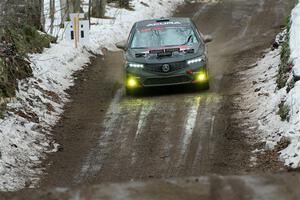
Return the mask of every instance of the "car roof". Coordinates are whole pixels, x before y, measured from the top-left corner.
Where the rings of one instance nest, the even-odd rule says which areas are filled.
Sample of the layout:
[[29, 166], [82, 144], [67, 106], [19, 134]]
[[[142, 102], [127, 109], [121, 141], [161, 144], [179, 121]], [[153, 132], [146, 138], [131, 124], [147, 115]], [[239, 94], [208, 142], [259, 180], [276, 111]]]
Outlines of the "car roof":
[[190, 18], [177, 18], [173, 17], [171, 18], [161, 18], [148, 20], [144, 20], [142, 21], [136, 22], [136, 28], [140, 29], [142, 28], [146, 28], [160, 26], [165, 26], [169, 25], [174, 26], [188, 26], [192, 24], [192, 22]]

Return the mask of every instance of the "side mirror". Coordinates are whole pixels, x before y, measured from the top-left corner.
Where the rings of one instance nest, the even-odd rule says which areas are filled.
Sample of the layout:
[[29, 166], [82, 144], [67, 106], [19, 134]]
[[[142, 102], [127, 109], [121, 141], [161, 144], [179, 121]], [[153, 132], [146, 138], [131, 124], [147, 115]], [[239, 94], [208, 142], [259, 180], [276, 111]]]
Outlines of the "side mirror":
[[118, 48], [125, 51], [127, 48], [127, 42], [126, 41], [122, 41], [120, 42], [119, 42], [115, 44], [117, 48]]
[[211, 35], [204, 35], [203, 38], [205, 43], [208, 43], [213, 41], [213, 39]]

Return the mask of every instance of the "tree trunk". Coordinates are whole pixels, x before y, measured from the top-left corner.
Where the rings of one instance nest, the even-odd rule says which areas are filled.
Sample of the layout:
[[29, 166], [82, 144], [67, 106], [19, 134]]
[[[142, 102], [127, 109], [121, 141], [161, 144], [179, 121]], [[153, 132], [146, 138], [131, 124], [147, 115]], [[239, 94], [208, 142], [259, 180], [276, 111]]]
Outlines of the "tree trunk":
[[79, 0], [70, 0], [68, 1], [69, 11], [71, 13], [80, 13], [81, 11], [81, 6], [80, 8], [81, 4], [81, 1]]
[[0, 38], [3, 34], [4, 29], [3, 31], [3, 29], [5, 25], [4, 16], [4, 7], [5, 5], [3, 1], [0, 1]]
[[55, 17], [55, 11], [56, 13], [55, 6], [55, 0], [50, 0], [50, 15], [49, 15], [51, 23], [50, 26], [50, 34], [53, 34], [54, 25]]
[[68, 13], [69, 15], [68, 8], [68, 4], [67, 0], [60, 0], [61, 17], [61, 25], [65, 24], [64, 23], [68, 18]]
[[71, 13], [78, 13], [82, 12], [81, 5], [81, 0], [60, 0], [61, 12], [61, 22], [63, 26], [64, 22], [70, 20], [69, 15]]
[[0, 23], [2, 23], [2, 26], [17, 27], [24, 26], [24, 24], [31, 26], [33, 26], [40, 30], [42, 30], [42, 20], [43, 4], [43, 0], [0, 0], [1, 4], [0, 11], [1, 9], [0, 15], [2, 19]]
[[89, 0], [88, 10], [88, 14], [89, 26], [89, 30], [91, 27], [91, 12], [92, 4], [92, 0]]
[[105, 16], [105, 10], [107, 2], [107, 0], [93, 0], [92, 3], [92, 16], [95, 17], [100, 18], [104, 18]]
[[41, 21], [42, 30], [45, 31], [45, 21], [46, 23], [44, 11], [45, 9], [44, 4], [44, 0], [41, 0], [41, 8], [42, 6], [41, 11], [41, 17], [40, 21]]
[[43, 4], [42, 6], [43, 1], [41, 0], [25, 0], [26, 6], [25, 4], [26, 11], [25, 9], [25, 14], [27, 17], [27, 24], [30, 25], [35, 26], [38, 30], [42, 30], [43, 28], [41, 27], [43, 27], [41, 23], [42, 18]]

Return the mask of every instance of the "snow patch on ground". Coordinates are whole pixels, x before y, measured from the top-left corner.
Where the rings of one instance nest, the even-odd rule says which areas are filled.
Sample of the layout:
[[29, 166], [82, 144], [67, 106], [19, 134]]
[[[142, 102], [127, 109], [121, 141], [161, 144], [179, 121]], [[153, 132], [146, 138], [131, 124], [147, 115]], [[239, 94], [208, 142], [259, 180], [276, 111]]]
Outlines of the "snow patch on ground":
[[[246, 77], [242, 85], [249, 89], [242, 96], [242, 105], [246, 110], [249, 117], [253, 124], [255, 124], [261, 141], [266, 143], [266, 148], [273, 149], [281, 139], [286, 138], [290, 141], [290, 144], [278, 153], [280, 153], [279, 158], [287, 166], [295, 168], [300, 166], [300, 83], [298, 80], [290, 91], [287, 91], [287, 87], [278, 90], [276, 82], [280, 61], [280, 48], [268, 52], [264, 58], [259, 61], [255, 67], [240, 73], [244, 77]], [[291, 21], [291, 28], [289, 33], [290, 38], [291, 60], [294, 64], [293, 71], [290, 75], [289, 81], [293, 80], [293, 75], [300, 76], [300, 3], [292, 10]], [[282, 120], [279, 114], [279, 106], [281, 103], [288, 108], [288, 115], [286, 120]]]
[[[109, 7], [107, 15], [116, 19], [92, 19], [93, 26], [90, 31], [90, 41], [91, 42], [74, 50], [73, 45], [63, 40], [63, 32], [58, 28], [60, 16], [59, 12], [56, 13], [55, 28], [52, 34], [60, 36], [58, 44], [53, 44], [41, 54], [30, 55], [34, 76], [25, 80], [19, 81], [19, 89], [15, 99], [8, 104], [4, 119], [0, 120], [0, 191], [17, 190], [26, 187], [33, 187], [38, 184], [38, 176], [42, 173], [42, 169], [37, 168], [45, 156], [45, 152], [51, 153], [57, 151], [59, 145], [52, 141], [50, 133], [51, 128], [59, 119], [60, 114], [63, 112], [63, 105], [69, 100], [65, 90], [72, 86], [74, 79], [71, 74], [81, 69], [89, 62], [90, 52], [100, 54], [103, 47], [115, 50], [115, 43], [126, 39], [132, 25], [136, 21], [148, 18], [157, 18], [170, 15], [177, 5], [184, 2], [184, 0], [154, 0], [144, 5], [141, 0], [133, 0], [132, 4], [135, 10], [131, 11]], [[46, 13], [46, 23], [48, 27], [50, 23]], [[57, 0], [55, 5], [59, 7], [59, 1]], [[46, 0], [45, 5], [47, 6], [50, 2]], [[47, 26], [45, 30], [50, 30]]]
[[[283, 137], [291, 139], [291, 134], [294, 130], [289, 121], [282, 121], [278, 113], [279, 111], [279, 104], [287, 98], [286, 88], [284, 88], [277, 90], [276, 78], [278, 73], [278, 69], [280, 62], [280, 54], [281, 48], [269, 52], [251, 69], [239, 73], [244, 79], [242, 82], [240, 87], [248, 88], [239, 100], [241, 107], [245, 110], [241, 113], [241, 117], [248, 116], [248, 122], [254, 125], [249, 132], [249, 134], [255, 132], [259, 135], [254, 135], [259, 142], [265, 143], [265, 149], [273, 149]], [[299, 161], [300, 157], [291, 156], [292, 152], [288, 152], [284, 150], [280, 153], [280, 158], [287, 166], [294, 162], [293, 166], [296, 166]], [[260, 149], [253, 153], [254, 155], [264, 152]], [[252, 159], [252, 164], [255, 164]], [[298, 150], [295, 148], [294, 152]], [[299, 134], [297, 138], [300, 138]]]
[[291, 16], [291, 23], [292, 21], [290, 32], [290, 44], [291, 54], [291, 58], [293, 61], [295, 66], [294, 67], [294, 74], [298, 77], [300, 77], [300, 3], [298, 3], [298, 4], [293, 10]]
[[277, 122], [281, 123], [280, 117], [277, 114], [278, 110], [278, 106], [274, 106], [280, 103], [283, 96], [281, 91], [274, 93], [276, 90], [276, 75], [278, 71], [278, 66], [280, 62], [280, 49], [277, 49], [266, 54], [264, 58], [257, 63], [257, 66], [249, 70], [240, 73], [246, 77], [252, 77], [243, 79], [243, 85], [249, 85], [248, 91], [244, 94], [242, 102], [244, 108], [249, 111], [248, 115], [249, 115], [251, 119], [257, 119], [257, 127], [262, 133], [261, 137], [267, 142], [269, 147], [274, 147], [278, 138], [274, 137], [273, 133], [274, 129], [274, 125], [277, 126]]

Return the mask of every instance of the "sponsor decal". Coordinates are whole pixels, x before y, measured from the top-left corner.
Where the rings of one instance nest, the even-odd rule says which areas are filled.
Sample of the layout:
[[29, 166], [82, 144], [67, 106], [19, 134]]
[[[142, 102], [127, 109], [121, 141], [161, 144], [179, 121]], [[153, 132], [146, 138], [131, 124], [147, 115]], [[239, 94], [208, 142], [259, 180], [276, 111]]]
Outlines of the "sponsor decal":
[[141, 32], [145, 32], [156, 31], [161, 31], [166, 29], [163, 27], [153, 27], [155, 28], [150, 28], [142, 29]]
[[153, 51], [162, 52], [168, 51], [168, 49], [172, 50], [173, 49], [179, 48], [181, 50], [179, 51], [184, 51], [192, 48], [191, 46], [184, 45], [180, 46], [175, 46], [171, 48], [163, 48], [165, 47], [157, 48], [148, 49], [145, 51], [141, 53], [149, 54], [152, 50], [153, 53]]
[[156, 23], [148, 24], [147, 27], [161, 26], [170, 25], [181, 25], [181, 23], [179, 22], [158, 22]]

